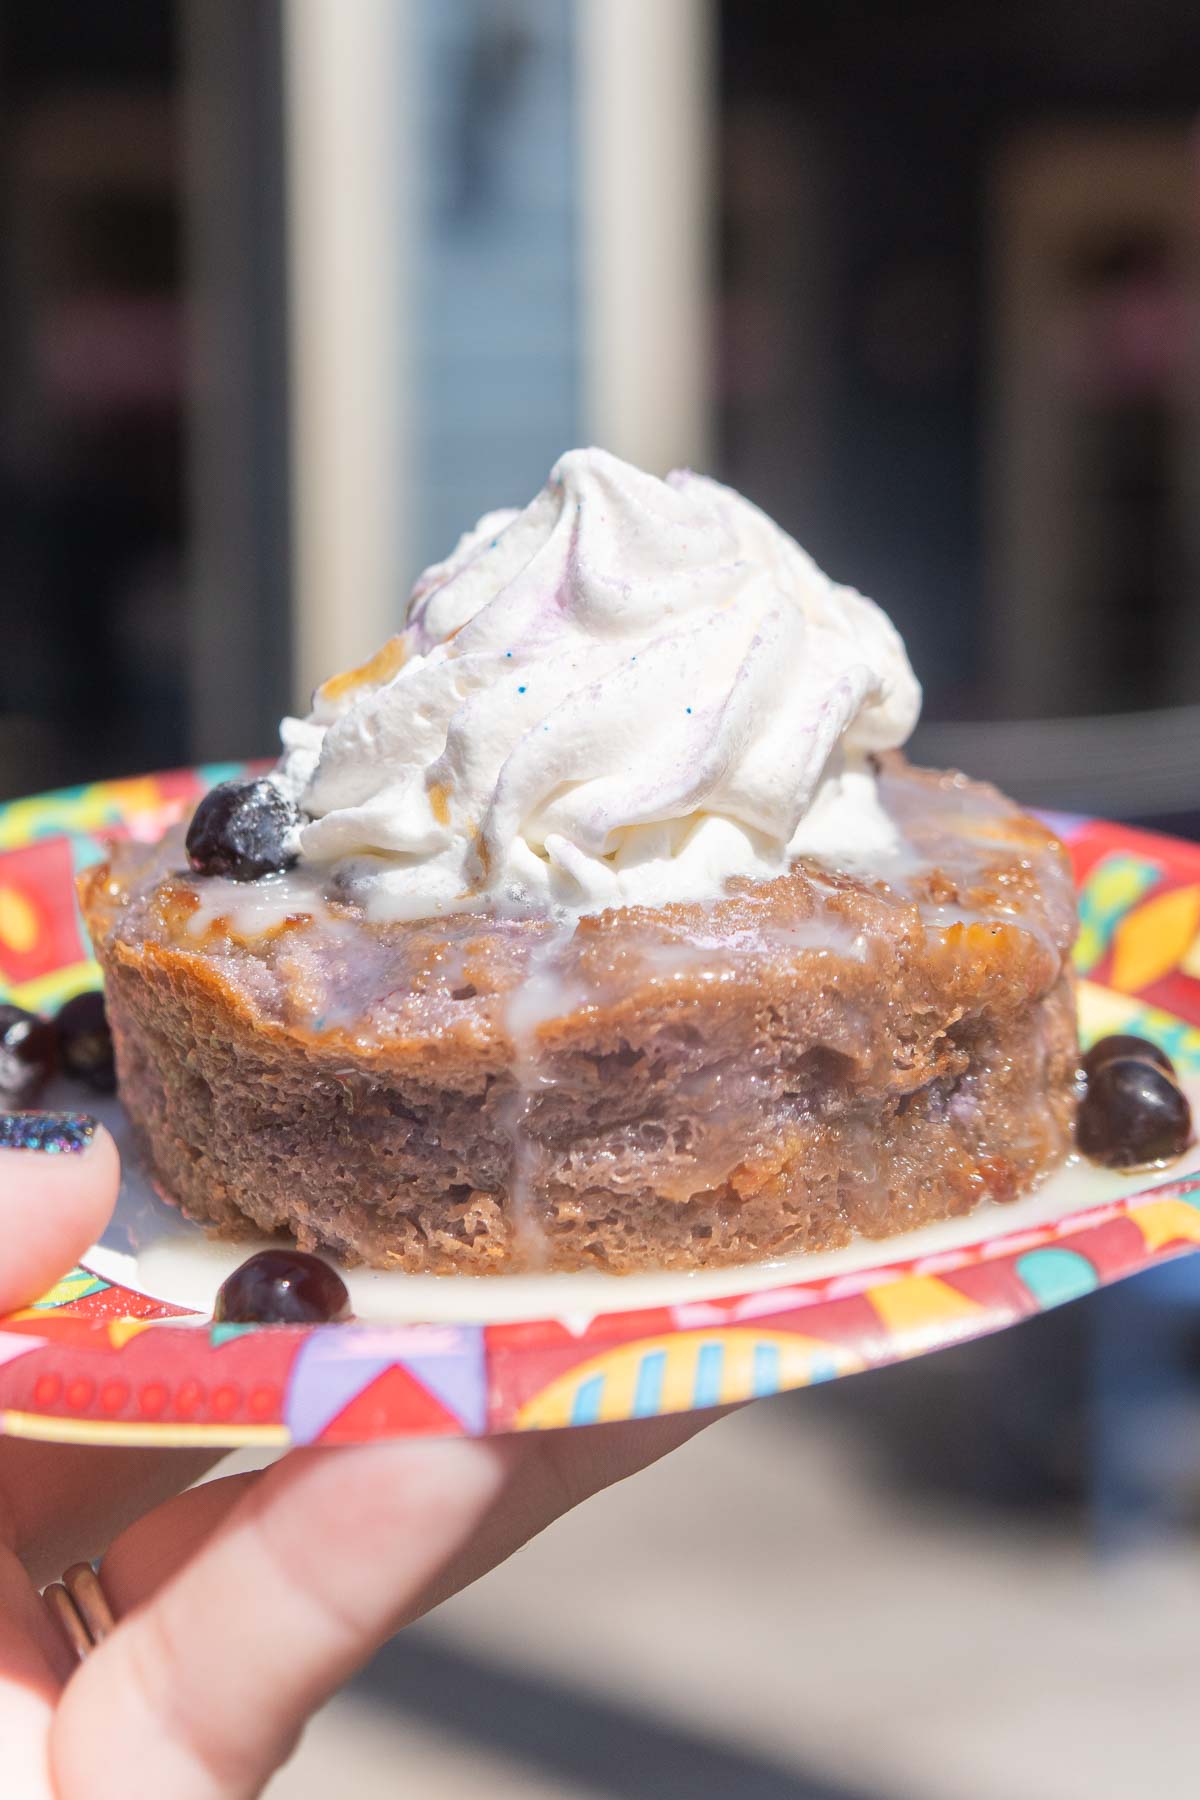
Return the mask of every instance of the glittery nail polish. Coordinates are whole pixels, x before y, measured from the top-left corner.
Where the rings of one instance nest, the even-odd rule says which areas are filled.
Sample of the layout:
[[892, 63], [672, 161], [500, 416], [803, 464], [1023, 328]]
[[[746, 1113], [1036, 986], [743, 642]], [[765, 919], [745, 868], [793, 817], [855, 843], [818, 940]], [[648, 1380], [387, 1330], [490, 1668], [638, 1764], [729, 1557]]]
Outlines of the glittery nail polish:
[[22, 1112], [0, 1113], [0, 1150], [9, 1149], [39, 1152], [49, 1155], [66, 1155], [83, 1153], [90, 1145], [97, 1127], [97, 1120], [83, 1112]]

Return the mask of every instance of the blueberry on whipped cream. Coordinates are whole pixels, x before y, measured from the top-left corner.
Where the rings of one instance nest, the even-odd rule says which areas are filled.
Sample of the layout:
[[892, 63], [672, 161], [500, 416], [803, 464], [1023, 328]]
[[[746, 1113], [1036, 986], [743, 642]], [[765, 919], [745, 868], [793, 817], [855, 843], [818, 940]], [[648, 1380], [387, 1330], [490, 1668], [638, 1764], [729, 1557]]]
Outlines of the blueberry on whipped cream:
[[229, 781], [212, 788], [200, 801], [187, 832], [186, 846], [190, 867], [199, 874], [223, 876], [238, 881], [250, 881], [288, 868], [296, 862], [295, 840], [300, 821], [294, 799], [272, 778], [264, 777], [245, 782]]
[[718, 482], [680, 469], [661, 481], [597, 449], [568, 452], [525, 510], [490, 513], [415, 584], [403, 630], [364, 665], [319, 687], [308, 718], [285, 720], [279, 780], [305, 816], [296, 841], [301, 864], [322, 866], [377, 919], [411, 919], [467, 909], [572, 914], [719, 897], [730, 877], [774, 878], [802, 853], [865, 866], [894, 845], [893, 827], [878, 802], [870, 753], [903, 744], [918, 717], [921, 693], [896, 630], [873, 602], [826, 577], [800, 547], [752, 504]]

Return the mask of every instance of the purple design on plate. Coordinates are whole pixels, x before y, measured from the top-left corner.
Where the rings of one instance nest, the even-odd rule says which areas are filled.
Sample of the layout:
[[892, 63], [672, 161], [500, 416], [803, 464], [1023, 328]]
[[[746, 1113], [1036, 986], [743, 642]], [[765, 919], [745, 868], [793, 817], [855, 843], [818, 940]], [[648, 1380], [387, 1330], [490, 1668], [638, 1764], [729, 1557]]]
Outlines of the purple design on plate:
[[1070, 843], [1089, 822], [1088, 816], [1034, 807], [1031, 812], [1038, 818], [1064, 842]]
[[301, 1345], [291, 1369], [285, 1405], [285, 1421], [294, 1444], [313, 1443], [335, 1417], [387, 1369], [399, 1365], [426, 1388], [437, 1401], [462, 1422], [465, 1433], [479, 1435], [486, 1427], [486, 1382], [483, 1329], [469, 1326], [421, 1326], [372, 1329], [335, 1327], [318, 1329]]
[[425, 1354], [418, 1350], [407, 1352], [401, 1360], [404, 1367], [437, 1399], [460, 1420], [469, 1436], [481, 1434], [486, 1427], [486, 1382], [483, 1331], [477, 1327], [454, 1327], [459, 1346], [452, 1354], [438, 1353]]

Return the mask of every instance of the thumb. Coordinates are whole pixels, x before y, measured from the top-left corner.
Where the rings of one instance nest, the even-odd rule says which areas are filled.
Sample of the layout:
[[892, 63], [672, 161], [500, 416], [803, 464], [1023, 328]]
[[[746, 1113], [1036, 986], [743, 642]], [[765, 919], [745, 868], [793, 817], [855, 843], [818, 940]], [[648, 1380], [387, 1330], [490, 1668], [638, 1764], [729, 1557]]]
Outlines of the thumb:
[[89, 1115], [76, 1113], [0, 1112], [0, 1316], [34, 1302], [54, 1284], [101, 1234], [112, 1213], [118, 1187], [119, 1163], [115, 1145], [107, 1132]]
[[473, 1533], [503, 1490], [519, 1451], [507, 1441], [449, 1439], [295, 1451], [249, 1483], [232, 1477], [225, 1518], [213, 1526], [226, 1500], [219, 1481], [168, 1504], [159, 1520], [133, 1527], [154, 1576], [178, 1558], [172, 1539], [187, 1535], [192, 1555], [85, 1659], [65, 1688], [50, 1740], [55, 1793], [67, 1800], [115, 1800], [136, 1794], [171, 1796], [169, 1800], [250, 1800], [290, 1754], [308, 1717], [399, 1624], [413, 1598]]

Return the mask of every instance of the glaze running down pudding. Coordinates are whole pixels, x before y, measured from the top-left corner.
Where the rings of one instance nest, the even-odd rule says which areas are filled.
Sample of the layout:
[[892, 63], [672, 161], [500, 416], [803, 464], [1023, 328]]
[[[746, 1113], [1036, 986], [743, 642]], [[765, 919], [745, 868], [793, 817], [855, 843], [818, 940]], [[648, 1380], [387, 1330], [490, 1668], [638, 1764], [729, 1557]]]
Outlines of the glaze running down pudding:
[[[567, 455], [524, 513], [490, 515], [414, 588], [404, 631], [362, 668], [324, 684], [307, 719], [284, 721], [284, 755], [269, 779], [275, 871], [234, 880], [210, 845], [219, 831], [180, 827], [155, 847], [124, 845], [82, 880], [82, 899], [105, 978], [122, 1094], [163, 1194], [222, 1235], [287, 1232], [304, 1248], [419, 1272], [696, 1266], [754, 1260], [886, 1235], [1024, 1192], [1069, 1151], [1078, 1059], [1070, 960], [1076, 913], [1067, 857], [1051, 834], [987, 785], [911, 767], [901, 753], [921, 698], [897, 634], [873, 603], [829, 581], [788, 537], [739, 495], [683, 471], [662, 482], [592, 450]], [[213, 801], [215, 823], [257, 803]]]

